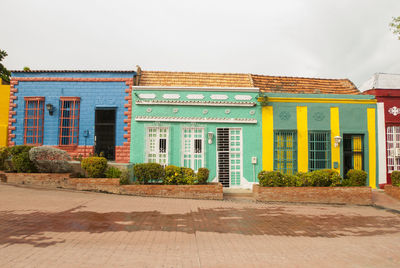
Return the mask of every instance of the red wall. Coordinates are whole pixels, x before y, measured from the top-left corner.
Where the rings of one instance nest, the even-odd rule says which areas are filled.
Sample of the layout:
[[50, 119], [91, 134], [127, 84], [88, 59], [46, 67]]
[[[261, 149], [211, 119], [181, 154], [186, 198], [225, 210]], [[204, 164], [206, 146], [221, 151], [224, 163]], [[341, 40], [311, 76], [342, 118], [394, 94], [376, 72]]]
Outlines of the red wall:
[[[396, 116], [391, 113], [389, 113], [389, 109], [393, 108], [391, 107], [397, 107], [400, 111], [400, 90], [396, 89], [374, 89], [366, 91], [363, 94], [375, 95], [378, 102], [383, 102], [384, 104], [385, 116], [385, 136], [386, 134], [386, 130], [388, 126], [399, 125], [400, 125], [400, 113], [396, 115]], [[391, 185], [391, 177], [389, 173], [387, 173], [387, 183]], [[386, 149], [385, 147], [385, 152], [387, 152]]]

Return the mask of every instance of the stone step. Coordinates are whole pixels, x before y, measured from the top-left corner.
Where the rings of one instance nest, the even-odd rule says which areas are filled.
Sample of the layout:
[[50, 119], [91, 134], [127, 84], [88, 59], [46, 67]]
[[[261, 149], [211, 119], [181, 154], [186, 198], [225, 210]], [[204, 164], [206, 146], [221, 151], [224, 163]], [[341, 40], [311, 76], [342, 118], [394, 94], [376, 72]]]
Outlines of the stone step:
[[223, 196], [224, 200], [242, 201], [246, 201], [247, 202], [251, 201], [251, 202], [255, 200], [252, 193], [224, 193]]

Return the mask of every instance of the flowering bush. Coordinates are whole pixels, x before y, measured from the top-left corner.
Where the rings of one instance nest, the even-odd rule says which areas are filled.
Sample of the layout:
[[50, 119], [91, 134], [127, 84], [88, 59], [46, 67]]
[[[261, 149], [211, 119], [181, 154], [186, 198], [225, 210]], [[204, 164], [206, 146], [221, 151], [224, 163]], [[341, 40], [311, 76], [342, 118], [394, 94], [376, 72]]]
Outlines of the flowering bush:
[[63, 150], [48, 146], [42, 146], [33, 148], [29, 152], [29, 158], [34, 164], [39, 172], [48, 173], [65, 173], [70, 172], [72, 168], [68, 161], [72, 160], [71, 159], [67, 152], [63, 151]]
[[183, 180], [182, 168], [173, 165], [169, 165], [165, 167], [165, 177], [163, 181], [164, 184], [180, 184], [177, 182], [182, 182]]

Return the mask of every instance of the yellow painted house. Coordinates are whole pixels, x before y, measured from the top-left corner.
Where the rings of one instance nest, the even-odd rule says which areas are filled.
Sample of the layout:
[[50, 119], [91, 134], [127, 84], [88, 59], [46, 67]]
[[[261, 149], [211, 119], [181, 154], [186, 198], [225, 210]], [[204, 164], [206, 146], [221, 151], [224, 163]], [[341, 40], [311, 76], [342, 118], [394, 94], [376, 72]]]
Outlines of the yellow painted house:
[[351, 169], [362, 169], [368, 173], [368, 184], [373, 188], [378, 187], [376, 119], [376, 101], [373, 95], [362, 95], [352, 82], [347, 79], [325, 79], [282, 77], [252, 75], [254, 86], [259, 88], [262, 104], [263, 164], [263, 170], [276, 170], [286, 174], [293, 174], [297, 172], [306, 172], [321, 169], [337, 169], [343, 177]]
[[0, 146], [7, 146], [8, 142], [8, 135], [7, 137], [8, 131], [8, 123], [9, 105], [10, 89], [10, 85], [4, 85], [2, 84], [2, 80], [0, 77]]

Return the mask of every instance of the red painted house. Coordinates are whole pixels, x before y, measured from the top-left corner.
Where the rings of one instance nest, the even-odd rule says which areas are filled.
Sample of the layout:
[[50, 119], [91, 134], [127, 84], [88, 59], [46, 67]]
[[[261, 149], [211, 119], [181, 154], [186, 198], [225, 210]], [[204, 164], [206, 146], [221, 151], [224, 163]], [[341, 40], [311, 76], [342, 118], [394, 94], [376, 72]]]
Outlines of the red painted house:
[[378, 156], [377, 158], [379, 162], [379, 183], [382, 187], [385, 183], [391, 184], [391, 173], [394, 171], [400, 171], [400, 74], [376, 73], [359, 88], [364, 94], [375, 95], [378, 102], [377, 106], [378, 140]]

